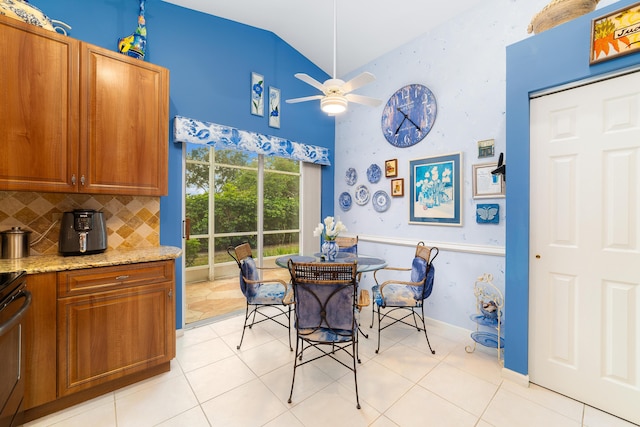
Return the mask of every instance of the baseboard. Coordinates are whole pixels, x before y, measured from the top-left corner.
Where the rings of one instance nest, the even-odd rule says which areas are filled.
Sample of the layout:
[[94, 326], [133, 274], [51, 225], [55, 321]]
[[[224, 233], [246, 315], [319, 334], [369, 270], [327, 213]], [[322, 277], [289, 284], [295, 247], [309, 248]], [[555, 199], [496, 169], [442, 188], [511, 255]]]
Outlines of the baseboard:
[[529, 376], [521, 374], [517, 372], [503, 367], [501, 373], [502, 378], [510, 381], [514, 383], [523, 387], [528, 388], [529, 386]]

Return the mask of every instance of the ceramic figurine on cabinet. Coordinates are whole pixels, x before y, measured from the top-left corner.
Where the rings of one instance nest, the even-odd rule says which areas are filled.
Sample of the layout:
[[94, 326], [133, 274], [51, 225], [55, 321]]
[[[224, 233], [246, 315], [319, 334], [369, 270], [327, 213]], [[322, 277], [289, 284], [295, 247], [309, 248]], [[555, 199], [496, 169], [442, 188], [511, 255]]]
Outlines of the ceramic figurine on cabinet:
[[143, 60], [146, 52], [146, 38], [147, 34], [145, 16], [144, 18], [145, 6], [145, 0], [140, 0], [140, 9], [138, 19], [138, 26], [135, 32], [128, 36], [118, 39], [118, 48], [119, 52], [132, 57]]

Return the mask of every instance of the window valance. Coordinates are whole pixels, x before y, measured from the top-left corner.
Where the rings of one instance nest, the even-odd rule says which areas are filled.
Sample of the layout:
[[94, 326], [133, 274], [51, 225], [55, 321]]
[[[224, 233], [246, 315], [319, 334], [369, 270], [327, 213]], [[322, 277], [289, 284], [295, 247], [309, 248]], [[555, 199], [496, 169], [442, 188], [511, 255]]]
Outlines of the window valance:
[[232, 148], [266, 155], [286, 158], [311, 163], [323, 165], [330, 165], [328, 148], [300, 143], [277, 137], [237, 129], [232, 127], [176, 116], [174, 120], [174, 142], [184, 142], [196, 144], [210, 145], [220, 148]]

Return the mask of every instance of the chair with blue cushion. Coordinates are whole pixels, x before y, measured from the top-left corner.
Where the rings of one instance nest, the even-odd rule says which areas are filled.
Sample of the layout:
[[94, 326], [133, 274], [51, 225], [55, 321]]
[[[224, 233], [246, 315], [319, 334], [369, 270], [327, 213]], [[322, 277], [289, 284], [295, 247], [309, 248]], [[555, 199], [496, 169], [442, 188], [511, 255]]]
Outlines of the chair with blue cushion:
[[[245, 297], [247, 302], [243, 329], [241, 339], [237, 349], [239, 350], [242, 344], [246, 328], [251, 328], [256, 324], [270, 320], [286, 328], [288, 332], [290, 350], [294, 351], [291, 344], [290, 324], [291, 316], [291, 305], [293, 301], [293, 293], [291, 287], [283, 280], [275, 278], [260, 277], [268, 270], [273, 270], [277, 268], [265, 268], [257, 267], [253, 257], [250, 244], [246, 242], [234, 247], [227, 247], [227, 252], [236, 262], [240, 270], [239, 276], [240, 288]], [[257, 314], [261, 316], [256, 322]]]
[[[372, 287], [373, 299], [372, 328], [374, 323], [374, 316], [377, 312], [378, 324], [378, 345], [376, 350], [378, 354], [380, 347], [380, 339], [381, 331], [395, 324], [400, 323], [414, 327], [420, 332], [416, 317], [420, 319], [427, 343], [432, 354], [436, 354], [430, 344], [426, 329], [424, 317], [424, 302], [432, 294], [435, 271], [433, 263], [439, 252], [438, 247], [427, 247], [423, 242], [419, 242], [416, 247], [415, 255], [410, 268], [386, 267], [374, 272], [374, 279], [377, 284]], [[413, 320], [413, 324], [404, 320], [411, 316]]]
[[356, 256], [358, 255], [358, 237], [347, 237], [339, 236], [334, 239], [337, 244], [340, 252], [347, 253]]
[[[291, 275], [295, 302], [296, 354], [290, 395], [288, 402], [292, 403], [292, 398], [297, 368], [324, 357], [329, 357], [353, 372], [354, 376], [357, 408], [360, 409], [357, 380], [358, 346], [358, 320], [360, 308], [369, 304], [369, 293], [364, 289], [357, 298], [357, 285], [356, 280], [357, 266], [356, 262], [346, 263], [327, 262], [297, 263], [291, 260], [288, 264]], [[352, 364], [339, 357], [346, 354], [352, 360]], [[303, 353], [309, 354], [309, 359], [303, 360]]]

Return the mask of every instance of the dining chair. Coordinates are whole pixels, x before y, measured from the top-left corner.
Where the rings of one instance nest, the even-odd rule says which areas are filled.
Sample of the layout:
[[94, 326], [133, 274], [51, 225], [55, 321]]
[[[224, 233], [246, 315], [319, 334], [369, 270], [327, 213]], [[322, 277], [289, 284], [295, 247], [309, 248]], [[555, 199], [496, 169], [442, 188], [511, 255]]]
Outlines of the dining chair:
[[[426, 329], [424, 317], [424, 302], [431, 294], [433, 289], [435, 270], [433, 263], [439, 252], [438, 247], [426, 247], [423, 241], [417, 244], [411, 268], [385, 267], [374, 272], [374, 279], [377, 284], [372, 287], [373, 299], [373, 308], [370, 329], [374, 323], [374, 316], [377, 312], [378, 324], [378, 344], [375, 352], [379, 353], [381, 331], [397, 323], [405, 324], [414, 327], [420, 332], [416, 317], [420, 319], [427, 343], [432, 354], [436, 354], [431, 346]], [[413, 325], [405, 320], [411, 316], [413, 320]], [[390, 322], [383, 326], [384, 321]]]
[[[246, 299], [246, 308], [242, 336], [237, 347], [238, 351], [241, 347], [246, 329], [251, 328], [256, 324], [271, 320], [287, 329], [288, 333], [290, 350], [293, 351], [291, 340], [291, 309], [293, 301], [293, 290], [283, 279], [263, 277], [269, 270], [278, 271], [278, 267], [273, 268], [257, 267], [253, 257], [250, 244], [246, 242], [236, 246], [227, 247], [227, 252], [236, 262], [240, 270], [239, 277], [240, 288]], [[256, 321], [256, 314], [262, 316]], [[283, 315], [286, 320], [284, 324]]]
[[[293, 392], [297, 368], [324, 357], [329, 357], [353, 372], [354, 376], [357, 408], [361, 408], [358, 395], [357, 373], [358, 353], [358, 323], [359, 313], [362, 307], [369, 305], [369, 292], [363, 289], [358, 297], [356, 280], [357, 262], [345, 263], [326, 262], [298, 263], [290, 260], [288, 265], [291, 276], [295, 302], [295, 317], [296, 345], [293, 374], [290, 394], [288, 402], [292, 402]], [[339, 357], [346, 354], [352, 361], [352, 366]], [[309, 355], [309, 359], [302, 360], [304, 354]]]
[[335, 238], [336, 243], [338, 244], [339, 252], [349, 253], [357, 256], [358, 252], [358, 236], [350, 237], [339, 236]]

